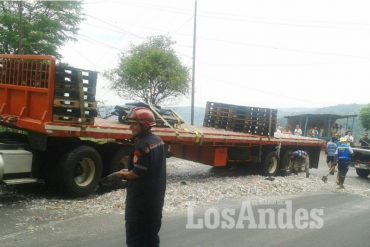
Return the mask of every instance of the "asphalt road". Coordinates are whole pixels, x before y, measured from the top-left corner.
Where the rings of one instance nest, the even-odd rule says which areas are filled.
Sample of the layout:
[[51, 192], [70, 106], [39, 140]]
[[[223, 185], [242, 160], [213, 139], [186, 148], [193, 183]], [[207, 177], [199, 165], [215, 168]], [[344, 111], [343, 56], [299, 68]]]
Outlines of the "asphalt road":
[[[294, 213], [299, 207], [307, 210], [318, 209], [323, 209], [323, 227], [319, 229], [276, 229], [272, 230], [260, 229], [238, 229], [194, 230], [186, 229], [187, 217], [187, 212], [180, 212], [165, 216], [160, 234], [162, 246], [274, 246], [296, 247], [301, 246], [323, 246], [327, 247], [352, 246], [369, 246], [370, 242], [369, 230], [370, 226], [370, 199], [339, 192], [327, 194], [312, 194], [304, 196], [283, 199], [292, 200]], [[30, 247], [37, 246], [81, 246], [98, 247], [124, 246], [124, 224], [123, 215], [118, 213], [113, 213], [95, 216], [78, 215], [65, 220], [52, 222], [41, 225], [35, 230], [25, 230], [0, 236], [0, 246], [26, 246]], [[240, 210], [241, 201], [220, 202], [217, 206], [218, 210], [225, 208]], [[276, 213], [282, 205], [256, 205], [252, 204], [252, 211], [257, 218], [257, 209], [272, 207]], [[205, 209], [196, 209], [194, 219], [198, 219], [204, 216]]]
[[[320, 193], [303, 194], [293, 197], [278, 198], [281, 200], [292, 200], [293, 207], [292, 211], [296, 212], [299, 207], [309, 211], [313, 209], [323, 209], [323, 227], [319, 229], [275, 229], [271, 230], [261, 229], [251, 229], [247, 227], [243, 229], [199, 229], [193, 230], [185, 228], [188, 221], [186, 211], [164, 214], [163, 224], [160, 234], [161, 246], [234, 246], [283, 246], [287, 247], [312, 246], [338, 247], [343, 246], [370, 246], [370, 197], [362, 197], [338, 191], [324, 194]], [[19, 247], [25, 246], [29, 247], [38, 246], [83, 246], [96, 247], [105, 246], [109, 247], [118, 246], [124, 246], [125, 235], [124, 222], [124, 216], [121, 211], [107, 214], [84, 214], [70, 213], [59, 219], [53, 218], [53, 210], [29, 210], [22, 201], [26, 200], [25, 196], [31, 191], [33, 195], [49, 200], [53, 197], [47, 194], [42, 186], [36, 185], [30, 185], [18, 190], [3, 194], [0, 193], [0, 247], [14, 246]], [[370, 188], [370, 179], [360, 179], [352, 167], [347, 176], [345, 184], [350, 184]], [[238, 215], [242, 201], [236, 197], [235, 201], [224, 201], [212, 206], [216, 207], [220, 211], [225, 208], [230, 209], [236, 209]], [[283, 206], [275, 205], [252, 205], [253, 215], [258, 219], [257, 210], [270, 208], [276, 213]], [[320, 176], [328, 172], [325, 162], [325, 155], [322, 155], [319, 169], [312, 169], [311, 173]], [[204, 218], [207, 208], [196, 208], [194, 219]], [[40, 217], [40, 221], [29, 224], [26, 220], [30, 217]], [[329, 176], [329, 181], [334, 181], [336, 176]], [[22, 222], [26, 225], [17, 227], [18, 222]]]

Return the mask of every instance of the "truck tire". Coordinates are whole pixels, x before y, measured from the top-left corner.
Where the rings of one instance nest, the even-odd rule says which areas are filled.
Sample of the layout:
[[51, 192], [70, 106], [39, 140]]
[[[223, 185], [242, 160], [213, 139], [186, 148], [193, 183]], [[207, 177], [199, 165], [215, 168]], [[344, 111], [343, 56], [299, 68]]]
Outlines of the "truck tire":
[[124, 118], [125, 116], [121, 111], [118, 116], [118, 119], [119, 123], [125, 123]]
[[370, 172], [370, 170], [356, 169], [356, 173], [359, 174], [357, 175], [363, 178], [367, 178], [369, 176]]
[[102, 161], [100, 156], [98, 152], [93, 148], [89, 146], [79, 146], [66, 153], [62, 159], [58, 168], [59, 172], [59, 180], [62, 191], [65, 195], [73, 197], [82, 197], [88, 195], [94, 191], [101, 177], [102, 171]]
[[[114, 153], [112, 158], [109, 163], [108, 174], [118, 171], [122, 169], [128, 169], [129, 163], [131, 161], [132, 155], [132, 149], [129, 147], [121, 147]], [[126, 181], [122, 180], [118, 180], [113, 182], [110, 186], [110, 187], [115, 188], [125, 188], [126, 186]]]
[[277, 156], [276, 152], [272, 151], [266, 155], [262, 164], [262, 174], [266, 176], [275, 176], [277, 173], [279, 169], [279, 160]]

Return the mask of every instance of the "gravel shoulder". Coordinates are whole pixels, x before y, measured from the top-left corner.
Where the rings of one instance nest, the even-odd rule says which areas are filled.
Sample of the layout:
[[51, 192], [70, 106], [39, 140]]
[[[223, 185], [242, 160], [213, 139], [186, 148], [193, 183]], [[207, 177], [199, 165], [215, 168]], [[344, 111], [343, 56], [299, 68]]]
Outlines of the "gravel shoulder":
[[[261, 200], [321, 193], [345, 193], [357, 195], [364, 197], [370, 197], [370, 179], [360, 179], [352, 167], [349, 171], [345, 190], [336, 190], [335, 176], [330, 176], [328, 182], [324, 183], [321, 179], [327, 172], [327, 167], [325, 163], [325, 156], [322, 152], [319, 169], [312, 169], [310, 178], [305, 178], [305, 174], [293, 175], [285, 177], [275, 177], [274, 181], [266, 180], [264, 176], [256, 175], [256, 169], [239, 166], [231, 170], [226, 169], [214, 168], [196, 163], [174, 158], [169, 158], [167, 167], [168, 178], [164, 214], [172, 214], [186, 209], [189, 204], [198, 207], [216, 204], [222, 201], [245, 199], [254, 200]], [[32, 184], [34, 185], [11, 186], [0, 186], [0, 231], [2, 235], [1, 239], [9, 238], [16, 232], [28, 231], [32, 232], [46, 226], [53, 226], [53, 222], [64, 221], [75, 217], [90, 216], [113, 213], [123, 215], [124, 211], [125, 190], [107, 191], [98, 190], [95, 194], [83, 199], [66, 199], [58, 197], [46, 190], [44, 184]]]

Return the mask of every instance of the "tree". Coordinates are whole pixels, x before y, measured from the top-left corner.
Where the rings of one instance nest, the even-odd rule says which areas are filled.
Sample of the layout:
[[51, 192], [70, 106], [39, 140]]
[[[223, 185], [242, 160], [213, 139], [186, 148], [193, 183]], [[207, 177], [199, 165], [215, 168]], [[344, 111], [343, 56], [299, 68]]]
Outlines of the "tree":
[[186, 95], [188, 91], [189, 73], [188, 68], [184, 67], [171, 46], [175, 43], [165, 36], [154, 36], [148, 38], [144, 43], [130, 48], [126, 55], [121, 53], [120, 62], [117, 68], [107, 72], [105, 76], [112, 81], [111, 88], [115, 90], [120, 97], [142, 101], [156, 105], [173, 99], [181, 95]]
[[78, 32], [78, 24], [83, 20], [82, 7], [81, 1], [0, 1], [0, 53], [11, 54], [24, 54], [47, 55], [53, 55], [60, 59], [61, 57], [57, 50], [68, 40], [76, 40], [72, 37]]
[[361, 109], [359, 113], [359, 118], [361, 122], [363, 127], [367, 130], [370, 130], [370, 104], [368, 104]]

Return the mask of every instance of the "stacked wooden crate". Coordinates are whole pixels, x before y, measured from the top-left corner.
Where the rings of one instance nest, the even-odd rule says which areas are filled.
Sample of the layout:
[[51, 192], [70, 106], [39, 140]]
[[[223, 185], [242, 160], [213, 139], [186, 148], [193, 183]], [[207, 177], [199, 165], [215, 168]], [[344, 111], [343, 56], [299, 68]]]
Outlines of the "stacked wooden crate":
[[206, 110], [205, 115], [204, 122], [203, 126], [223, 129], [232, 131], [241, 132], [264, 136], [272, 136], [276, 128], [277, 122], [277, 110], [275, 109], [255, 107], [234, 105], [221, 103], [211, 102], [207, 102]]
[[97, 79], [97, 72], [70, 67], [62, 66], [57, 66], [56, 69], [54, 97], [53, 117], [53, 121], [60, 122], [83, 124], [94, 124], [94, 119], [98, 113], [96, 109], [97, 105], [95, 98]]

